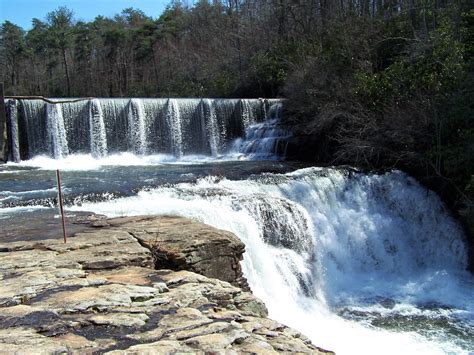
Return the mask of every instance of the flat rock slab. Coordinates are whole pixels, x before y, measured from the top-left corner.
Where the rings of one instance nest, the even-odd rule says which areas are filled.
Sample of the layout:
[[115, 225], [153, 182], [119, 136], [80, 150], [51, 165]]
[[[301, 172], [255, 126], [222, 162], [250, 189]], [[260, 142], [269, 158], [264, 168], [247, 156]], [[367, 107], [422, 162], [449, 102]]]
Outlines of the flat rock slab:
[[[16, 214], [9, 215], [7, 212], [0, 221], [1, 226], [0, 233], [0, 243], [4, 244], [0, 248], [12, 242], [19, 241], [25, 241], [31, 244], [36, 241], [51, 239], [63, 239], [62, 224], [60, 216], [56, 209], [42, 209], [36, 210], [32, 209], [31, 211], [26, 211], [20, 215]], [[92, 223], [105, 219], [107, 217], [87, 212], [78, 212], [70, 213], [66, 213], [67, 227], [67, 237], [73, 237], [75, 233], [89, 229]]]
[[[5, 236], [0, 235], [0, 353], [119, 353], [134, 354], [186, 352], [191, 353], [217, 352], [222, 353], [272, 353], [279, 352], [328, 353], [316, 347], [303, 335], [268, 318], [265, 305], [250, 293], [237, 286], [247, 286], [241, 272], [239, 261], [244, 250], [243, 244], [232, 234], [180, 217], [142, 217], [111, 219], [92, 217], [81, 222], [81, 229], [71, 236], [65, 245], [61, 239], [49, 239], [47, 234], [30, 241], [25, 237]], [[222, 268], [224, 280], [219, 280], [219, 268]]]
[[243, 276], [240, 264], [246, 246], [232, 233], [214, 228], [202, 223], [180, 217], [166, 216], [160, 218], [145, 216], [110, 219], [101, 224], [113, 228], [118, 228], [134, 236], [142, 245], [151, 250], [155, 263], [155, 269], [188, 270], [213, 278], [218, 278], [246, 290], [250, 290], [247, 281]]

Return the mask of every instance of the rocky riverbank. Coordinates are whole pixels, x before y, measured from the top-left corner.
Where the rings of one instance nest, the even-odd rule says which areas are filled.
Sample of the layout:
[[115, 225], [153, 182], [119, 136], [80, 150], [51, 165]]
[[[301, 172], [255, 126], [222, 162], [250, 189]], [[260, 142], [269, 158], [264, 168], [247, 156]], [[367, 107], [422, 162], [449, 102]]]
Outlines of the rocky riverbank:
[[0, 352], [45, 353], [65, 352], [70, 353], [116, 353], [231, 352], [264, 353], [281, 352], [328, 353], [316, 347], [302, 334], [268, 318], [265, 305], [250, 293], [239, 264], [245, 247], [233, 234], [179, 217], [143, 217], [108, 219], [93, 215], [79, 217], [69, 221], [71, 235], [65, 245], [56, 229], [56, 236], [44, 220], [28, 227], [4, 229], [0, 236], [0, 308]]

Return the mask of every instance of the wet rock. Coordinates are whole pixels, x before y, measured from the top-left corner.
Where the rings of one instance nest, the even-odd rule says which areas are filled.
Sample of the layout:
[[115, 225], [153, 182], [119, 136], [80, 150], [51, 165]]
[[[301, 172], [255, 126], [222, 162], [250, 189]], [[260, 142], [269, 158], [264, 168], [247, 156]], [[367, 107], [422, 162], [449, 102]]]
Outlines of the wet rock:
[[241, 342], [251, 335], [239, 329], [231, 329], [224, 332], [212, 334], [200, 335], [192, 338], [185, 341], [185, 344], [192, 348], [201, 350], [206, 352], [219, 351], [225, 350], [230, 348], [232, 344]]
[[[139, 217], [107, 220], [100, 219], [101, 227], [90, 226], [77, 233], [65, 244], [60, 240], [46, 238], [38, 239], [31, 245], [23, 238], [0, 239], [4, 251], [0, 253], [0, 343], [8, 352], [35, 353], [108, 353], [112, 354], [199, 353], [211, 352], [226, 353], [240, 353], [245, 352], [269, 354], [278, 352], [324, 353], [296, 331], [268, 318], [265, 304], [238, 286], [242, 277], [238, 261], [243, 252], [243, 245], [232, 235], [192, 221], [176, 217]], [[154, 270], [157, 265], [157, 252], [165, 254], [169, 263], [179, 266], [177, 271], [166, 269]], [[218, 275], [218, 268], [223, 268], [223, 281], [204, 274]], [[212, 260], [213, 250], [218, 257]]]
[[94, 324], [101, 325], [109, 325], [117, 327], [124, 326], [135, 327], [139, 327], [144, 326], [149, 318], [145, 313], [130, 314], [126, 313], [111, 313], [107, 315], [101, 314], [94, 315], [88, 319]]
[[221, 279], [245, 290], [249, 290], [248, 284], [242, 273], [240, 262], [242, 260], [245, 247], [243, 243], [231, 233], [213, 228], [202, 223], [179, 217], [162, 217], [158, 219], [151, 217], [127, 217], [107, 221], [110, 225], [125, 230], [139, 240], [140, 243], [151, 250], [155, 261], [155, 269], [188, 270], [208, 277]]
[[114, 351], [106, 352], [106, 354], [113, 355], [130, 355], [163, 354], [188, 353], [192, 353], [196, 351], [187, 345], [183, 344], [178, 341], [166, 340], [161, 341], [147, 344], [134, 345], [123, 351]]

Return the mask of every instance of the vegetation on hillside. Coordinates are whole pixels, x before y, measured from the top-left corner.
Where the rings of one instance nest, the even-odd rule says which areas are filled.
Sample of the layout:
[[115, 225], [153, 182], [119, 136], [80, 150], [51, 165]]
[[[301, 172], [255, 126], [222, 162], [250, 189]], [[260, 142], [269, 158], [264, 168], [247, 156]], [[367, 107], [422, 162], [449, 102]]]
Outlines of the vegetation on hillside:
[[322, 163], [355, 165], [370, 168], [399, 168], [407, 171], [438, 192], [451, 207], [465, 217], [468, 224], [474, 220], [472, 203], [474, 190], [473, 55], [474, 11], [462, 0], [212, 0], [199, 0], [190, 8], [181, 1], [174, 0], [157, 20], [132, 7], [112, 18], [99, 16], [90, 22], [76, 21], [71, 10], [62, 7], [48, 14], [45, 19], [33, 19], [31, 28], [27, 31], [6, 20], [0, 27], [0, 80], [5, 82], [7, 94], [57, 96], [119, 96], [264, 97], [283, 96], [287, 98], [286, 119], [295, 131], [317, 137], [318, 145], [314, 159]]

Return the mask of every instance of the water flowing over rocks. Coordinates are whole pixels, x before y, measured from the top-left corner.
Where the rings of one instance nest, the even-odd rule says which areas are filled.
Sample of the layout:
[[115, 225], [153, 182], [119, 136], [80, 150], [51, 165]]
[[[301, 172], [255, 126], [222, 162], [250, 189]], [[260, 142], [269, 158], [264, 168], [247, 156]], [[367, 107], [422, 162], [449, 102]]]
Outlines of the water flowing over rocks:
[[51, 226], [42, 233], [38, 225], [32, 227], [35, 233], [35, 239], [28, 238], [28, 228], [21, 229], [21, 236], [11, 232], [3, 233], [0, 242], [0, 308], [0, 341], [8, 352], [34, 353], [40, 350], [45, 353], [74, 353], [93, 352], [117, 354], [190, 352], [271, 353], [277, 352], [328, 353], [316, 347], [302, 334], [268, 318], [265, 305], [250, 293], [246, 281], [242, 276], [239, 262], [244, 251], [244, 245], [232, 234], [180, 217], [134, 217], [107, 219], [95, 216], [76, 218], [70, 229], [75, 232], [64, 245], [61, 238], [52, 237]]

